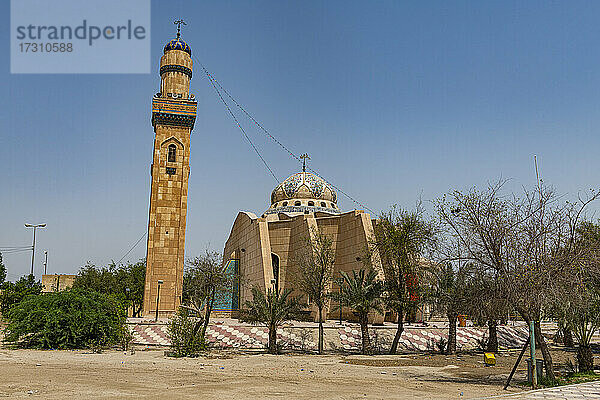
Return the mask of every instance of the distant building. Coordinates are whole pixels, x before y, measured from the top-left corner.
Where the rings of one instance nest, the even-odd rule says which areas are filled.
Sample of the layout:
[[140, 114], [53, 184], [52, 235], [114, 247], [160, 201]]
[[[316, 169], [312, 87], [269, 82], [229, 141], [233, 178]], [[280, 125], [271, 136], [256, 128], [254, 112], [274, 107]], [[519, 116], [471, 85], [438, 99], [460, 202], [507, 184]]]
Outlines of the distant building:
[[68, 288], [72, 287], [77, 275], [57, 274], [46, 274], [42, 276], [42, 292], [45, 293], [62, 291]]

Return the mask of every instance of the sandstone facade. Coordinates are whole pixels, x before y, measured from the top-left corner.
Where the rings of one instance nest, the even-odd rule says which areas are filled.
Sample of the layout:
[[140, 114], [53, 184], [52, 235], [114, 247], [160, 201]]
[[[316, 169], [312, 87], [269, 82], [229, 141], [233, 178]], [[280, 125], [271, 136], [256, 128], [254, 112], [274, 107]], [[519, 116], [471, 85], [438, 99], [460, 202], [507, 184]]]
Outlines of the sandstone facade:
[[[357, 270], [365, 267], [362, 260], [366, 252], [369, 241], [373, 234], [373, 224], [369, 214], [358, 210], [342, 213], [337, 206], [337, 197], [334, 189], [320, 178], [307, 172], [302, 172], [292, 176], [276, 187], [271, 196], [271, 207], [260, 217], [250, 212], [241, 212], [237, 215], [224, 249], [224, 259], [226, 263], [236, 259], [238, 265], [241, 283], [238, 305], [251, 298], [251, 289], [254, 285], [265, 291], [271, 288], [279, 290], [291, 288], [296, 295], [301, 295], [295, 283], [297, 257], [307, 244], [306, 240], [319, 231], [327, 235], [333, 240], [333, 248], [335, 252], [334, 277], [340, 277], [339, 272]], [[335, 304], [329, 304], [327, 316], [332, 319], [339, 317], [339, 311], [333, 311]], [[383, 280], [383, 273], [378, 255], [374, 255], [374, 264]], [[335, 280], [329, 290], [333, 291], [339, 290]], [[343, 318], [352, 317], [348, 310], [343, 310]], [[373, 316], [374, 321], [382, 321], [384, 316]], [[231, 307], [231, 313], [234, 317], [237, 310]], [[316, 309], [312, 309], [312, 317], [316, 318]]]

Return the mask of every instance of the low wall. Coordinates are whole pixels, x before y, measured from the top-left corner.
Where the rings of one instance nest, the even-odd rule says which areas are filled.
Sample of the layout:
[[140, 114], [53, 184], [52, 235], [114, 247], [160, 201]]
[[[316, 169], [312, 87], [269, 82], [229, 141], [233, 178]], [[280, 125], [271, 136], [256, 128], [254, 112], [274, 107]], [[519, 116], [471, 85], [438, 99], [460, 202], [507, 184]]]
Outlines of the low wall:
[[[268, 342], [268, 329], [263, 326], [254, 326], [231, 322], [211, 323], [207, 331], [207, 338], [211, 347], [217, 348], [264, 349]], [[446, 343], [448, 338], [447, 329], [439, 328], [424, 328], [409, 327], [404, 330], [399, 343], [399, 352], [413, 352], [436, 351]], [[285, 349], [305, 351], [316, 350], [317, 346], [318, 328], [316, 324], [284, 325], [278, 329], [278, 344]], [[324, 331], [325, 350], [354, 352], [360, 350], [361, 340], [360, 327], [356, 324], [346, 323], [325, 326]], [[166, 323], [138, 322], [129, 324], [135, 344], [152, 346], [157, 345], [170, 346]], [[457, 349], [470, 350], [480, 348], [487, 339], [487, 329], [476, 327], [457, 327]], [[506, 348], [521, 348], [526, 341], [528, 333], [524, 327], [498, 326], [499, 346]], [[372, 345], [374, 349], [384, 351], [389, 348], [396, 331], [395, 326], [369, 326]]]

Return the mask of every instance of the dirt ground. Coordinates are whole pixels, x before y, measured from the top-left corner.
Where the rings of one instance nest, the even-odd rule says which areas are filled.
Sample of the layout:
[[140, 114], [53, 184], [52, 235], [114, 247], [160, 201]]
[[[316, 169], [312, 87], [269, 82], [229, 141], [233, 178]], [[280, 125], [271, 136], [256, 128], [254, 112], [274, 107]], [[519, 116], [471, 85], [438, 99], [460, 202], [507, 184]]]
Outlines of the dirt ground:
[[[215, 353], [208, 357], [177, 359], [165, 357], [163, 350], [138, 348], [134, 354], [114, 351], [95, 354], [84, 351], [52, 351], [14, 350], [0, 348], [0, 397], [17, 398], [63, 399], [67, 398], [86, 399], [189, 399], [193, 398], [212, 399], [447, 399], [455, 398], [472, 399], [507, 393], [502, 387], [517, 355], [517, 351], [498, 354], [496, 367], [484, 367], [481, 354], [451, 356], [435, 355], [361, 356], [326, 355], [322, 356], [289, 354], [276, 356], [265, 354], [230, 352]], [[560, 365], [575, 354], [556, 349], [552, 352]], [[516, 383], [525, 379], [524, 361], [515, 377]], [[521, 391], [523, 387], [513, 387], [508, 392]]]

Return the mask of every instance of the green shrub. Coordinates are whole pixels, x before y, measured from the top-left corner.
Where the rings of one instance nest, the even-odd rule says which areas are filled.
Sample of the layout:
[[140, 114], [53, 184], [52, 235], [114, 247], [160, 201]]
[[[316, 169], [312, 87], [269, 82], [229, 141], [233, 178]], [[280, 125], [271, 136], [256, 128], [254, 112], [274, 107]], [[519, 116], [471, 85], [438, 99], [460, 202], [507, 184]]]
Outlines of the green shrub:
[[198, 318], [193, 317], [188, 309], [181, 308], [175, 316], [171, 318], [168, 326], [167, 333], [171, 343], [171, 350], [169, 355], [176, 357], [194, 357], [207, 348], [203, 337], [201, 328], [202, 324], [202, 320]]
[[17, 304], [25, 297], [29, 295], [37, 295], [41, 293], [42, 287], [41, 283], [35, 280], [34, 275], [25, 275], [15, 282], [3, 282], [0, 288], [1, 289], [0, 298], [0, 312], [3, 316], [7, 315], [10, 308]]
[[121, 338], [125, 321], [125, 311], [122, 304], [113, 297], [94, 292], [86, 292], [79, 290], [67, 290], [67, 291], [37, 295], [29, 295], [11, 308], [6, 316], [8, 324], [5, 340], [20, 347], [45, 349], [102, 348], [117, 343]]

